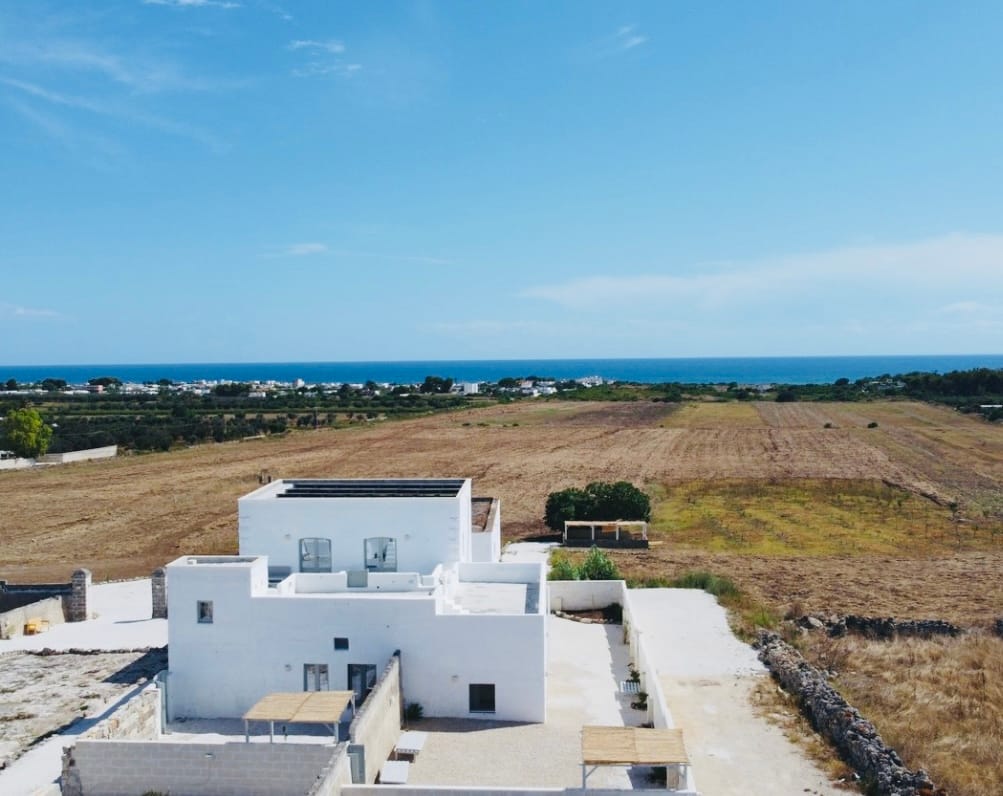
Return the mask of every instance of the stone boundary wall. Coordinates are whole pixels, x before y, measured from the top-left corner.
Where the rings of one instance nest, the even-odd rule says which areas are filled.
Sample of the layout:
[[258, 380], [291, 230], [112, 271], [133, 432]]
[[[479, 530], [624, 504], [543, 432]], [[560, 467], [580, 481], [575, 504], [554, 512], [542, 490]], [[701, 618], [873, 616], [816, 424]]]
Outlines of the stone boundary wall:
[[963, 629], [947, 621], [930, 619], [924, 620], [897, 620], [892, 617], [870, 617], [855, 615], [845, 615], [826, 618], [810, 616], [801, 617], [796, 623], [800, 626], [808, 629], [825, 627], [830, 636], [838, 637], [850, 634], [860, 635], [868, 638], [886, 640], [909, 637], [927, 639], [937, 636], [957, 637], [963, 633]]
[[400, 735], [403, 712], [403, 700], [401, 686], [401, 660], [399, 652], [395, 652], [351, 723], [349, 733], [351, 743], [365, 746], [365, 770], [367, 783], [374, 783], [384, 760], [388, 759]]
[[907, 770], [896, 752], [884, 743], [873, 724], [865, 719], [831, 686], [820, 672], [805, 661], [799, 652], [771, 632], [761, 630], [758, 642], [759, 657], [782, 687], [797, 698], [803, 712], [817, 731], [833, 744], [845, 761], [853, 767], [867, 785], [883, 796], [931, 796], [944, 793], [935, 789], [926, 772]]
[[[307, 796], [331, 777], [331, 768], [337, 769], [336, 755], [345, 755], [344, 743], [336, 747], [324, 744], [202, 743], [174, 743], [159, 741], [116, 741], [82, 740], [64, 752], [63, 796], [134, 796], [150, 791], [191, 796]], [[337, 792], [337, 783], [329, 781], [327, 793], [317, 792], [319, 796], [329, 796]]]

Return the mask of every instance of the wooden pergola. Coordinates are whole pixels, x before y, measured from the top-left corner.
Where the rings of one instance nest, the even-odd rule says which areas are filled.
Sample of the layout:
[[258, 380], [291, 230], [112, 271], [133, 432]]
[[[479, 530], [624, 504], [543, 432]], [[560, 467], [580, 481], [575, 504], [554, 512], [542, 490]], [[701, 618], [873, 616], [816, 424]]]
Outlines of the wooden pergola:
[[274, 742], [274, 722], [290, 723], [319, 724], [331, 727], [334, 740], [338, 741], [338, 726], [341, 716], [350, 705], [354, 708], [354, 691], [312, 691], [310, 692], [278, 692], [266, 695], [244, 714], [245, 732], [245, 742], [249, 742], [249, 727], [251, 721], [268, 721], [270, 743]]
[[620, 542], [620, 530], [640, 527], [641, 539], [647, 540], [648, 523], [644, 521], [627, 521], [623, 520], [605, 521], [571, 520], [566, 520], [564, 524], [563, 542], [568, 543], [568, 528], [590, 528], [592, 542], [596, 542], [596, 533], [597, 527], [601, 534], [615, 533], [615, 541]]
[[622, 766], [645, 765], [675, 767], [680, 774], [690, 763], [683, 741], [681, 729], [659, 729], [636, 727], [602, 726], [582, 726], [582, 788], [586, 789], [588, 775], [599, 766]]

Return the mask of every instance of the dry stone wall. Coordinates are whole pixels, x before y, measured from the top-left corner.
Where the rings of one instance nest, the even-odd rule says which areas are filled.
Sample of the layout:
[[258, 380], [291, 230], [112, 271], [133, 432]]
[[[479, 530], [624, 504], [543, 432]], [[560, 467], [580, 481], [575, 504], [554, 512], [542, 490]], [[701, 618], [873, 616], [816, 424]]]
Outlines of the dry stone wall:
[[882, 796], [943, 796], [944, 792], [935, 788], [926, 772], [907, 770], [896, 752], [884, 743], [873, 724], [862, 717], [828, 682], [821, 672], [806, 662], [797, 650], [787, 644], [775, 633], [761, 631], [758, 643], [759, 657], [784, 689], [796, 696], [804, 713], [816, 730], [830, 741], [873, 791]]

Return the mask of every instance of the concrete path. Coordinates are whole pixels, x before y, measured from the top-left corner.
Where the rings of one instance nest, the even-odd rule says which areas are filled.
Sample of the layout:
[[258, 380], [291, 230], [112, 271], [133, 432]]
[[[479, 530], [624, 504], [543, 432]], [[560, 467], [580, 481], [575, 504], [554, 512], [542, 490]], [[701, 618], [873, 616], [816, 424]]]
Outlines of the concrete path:
[[[412, 728], [429, 732], [425, 747], [412, 766], [408, 784], [481, 787], [548, 788], [581, 787], [581, 727], [587, 724], [613, 725], [638, 724], [646, 718], [644, 713], [629, 707], [630, 697], [619, 693], [618, 682], [626, 678], [629, 653], [622, 639], [622, 627], [580, 623], [548, 616], [548, 683], [546, 723], [542, 724], [444, 719], [425, 719], [414, 723]], [[627, 771], [620, 767], [603, 767], [588, 776], [589, 788], [631, 789]]]
[[700, 590], [649, 589], [629, 591], [634, 620], [655, 663], [674, 724], [683, 730], [686, 746], [692, 761], [697, 788], [707, 796], [744, 796], [751, 792], [769, 793], [773, 796], [804, 796], [810, 794], [845, 796], [846, 791], [837, 789], [828, 779], [780, 729], [755, 713], [748, 695], [762, 677], [769, 676], [751, 648], [734, 637], [729, 628], [725, 612], [711, 596]]
[[551, 550], [558, 546], [555, 542], [511, 542], [502, 549], [501, 561], [505, 563], [548, 563]]
[[[62, 624], [36, 636], [21, 636], [8, 640], [0, 640], [0, 653], [48, 648], [64, 651], [71, 649], [104, 650], [133, 649], [164, 646], [167, 642], [167, 620], [151, 620], [152, 605], [150, 579], [94, 585], [89, 594], [89, 611], [95, 618], [83, 622]], [[62, 748], [73, 744], [77, 736], [107, 716], [142, 690], [138, 686], [122, 697], [92, 709], [82, 721], [37, 745], [0, 773], [0, 793], [4, 796], [47, 796], [60, 793], [55, 783], [61, 773]]]

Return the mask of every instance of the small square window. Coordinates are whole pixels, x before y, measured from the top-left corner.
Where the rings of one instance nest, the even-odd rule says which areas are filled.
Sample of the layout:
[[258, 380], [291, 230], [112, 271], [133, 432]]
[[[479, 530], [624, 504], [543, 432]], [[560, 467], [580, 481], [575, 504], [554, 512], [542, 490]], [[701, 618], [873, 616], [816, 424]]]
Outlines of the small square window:
[[346, 637], [334, 637], [334, 650], [349, 650], [349, 639]]
[[197, 601], [197, 621], [201, 624], [209, 624], [213, 623], [213, 601]]
[[495, 713], [495, 684], [469, 684], [469, 710], [473, 713]]

